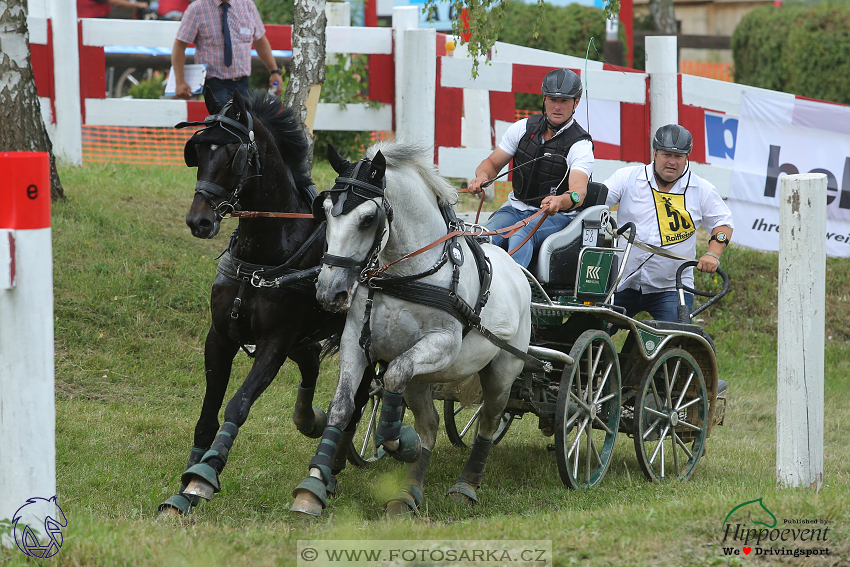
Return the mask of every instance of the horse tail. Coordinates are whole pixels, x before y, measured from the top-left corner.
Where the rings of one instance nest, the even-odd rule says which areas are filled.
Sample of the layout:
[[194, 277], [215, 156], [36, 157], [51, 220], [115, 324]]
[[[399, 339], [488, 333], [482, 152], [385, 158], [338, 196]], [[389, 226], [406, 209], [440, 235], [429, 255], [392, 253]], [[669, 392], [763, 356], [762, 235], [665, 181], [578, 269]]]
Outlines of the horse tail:
[[330, 356], [337, 354], [340, 350], [341, 338], [341, 333], [337, 333], [322, 342], [322, 348], [320, 354], [320, 362]]

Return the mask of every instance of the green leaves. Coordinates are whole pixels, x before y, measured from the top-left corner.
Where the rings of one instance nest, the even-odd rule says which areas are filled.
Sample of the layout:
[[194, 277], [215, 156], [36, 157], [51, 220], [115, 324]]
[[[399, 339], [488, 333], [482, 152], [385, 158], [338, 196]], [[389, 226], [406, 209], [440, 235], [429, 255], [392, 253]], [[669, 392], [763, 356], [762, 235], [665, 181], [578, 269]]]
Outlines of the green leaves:
[[775, 7], [769, 6], [754, 10], [742, 19], [732, 37], [732, 45], [736, 82], [844, 104], [850, 103], [850, 84], [845, 80], [850, 71], [850, 35], [847, 31], [850, 26], [850, 6], [823, 4], [815, 6], [797, 5]]

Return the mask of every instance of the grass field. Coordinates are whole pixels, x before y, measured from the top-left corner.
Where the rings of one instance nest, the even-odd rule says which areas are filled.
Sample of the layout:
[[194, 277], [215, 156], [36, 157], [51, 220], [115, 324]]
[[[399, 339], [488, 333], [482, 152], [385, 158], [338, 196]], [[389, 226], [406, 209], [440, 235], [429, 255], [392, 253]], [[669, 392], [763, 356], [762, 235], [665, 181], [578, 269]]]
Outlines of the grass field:
[[[630, 438], [620, 435], [611, 468], [600, 488], [575, 492], [564, 488], [554, 458], [532, 415], [514, 424], [504, 441], [493, 449], [478, 507], [460, 508], [444, 497], [467, 458], [441, 434], [427, 474], [424, 513], [414, 521], [388, 522], [382, 519], [383, 504], [403, 475], [403, 466], [386, 458], [366, 469], [348, 468], [340, 477], [340, 491], [321, 520], [306, 521], [290, 516], [291, 491], [303, 478], [317, 442], [298, 435], [290, 419], [299, 374], [290, 362], [254, 407], [236, 442], [222, 479], [223, 490], [185, 521], [157, 521], [157, 505], [176, 491], [190, 447], [203, 392], [203, 342], [208, 326], [209, 290], [231, 223], [212, 242], [193, 239], [183, 221], [193, 194], [194, 170], [158, 170], [106, 165], [62, 170], [67, 200], [53, 208], [56, 362], [57, 480], [61, 505], [69, 520], [62, 549], [49, 563], [58, 566], [97, 565], [160, 566], [295, 565], [297, 540], [475, 540], [510, 539], [551, 541], [555, 565], [623, 566], [784, 565], [850, 565], [850, 451], [846, 436], [850, 422], [850, 302], [850, 261], [827, 260], [825, 470], [822, 492], [775, 488], [777, 255], [730, 246], [722, 259], [734, 291], [703, 319], [716, 343], [721, 375], [730, 385], [725, 426], [715, 429], [694, 478], [688, 483], [649, 484], [642, 476]], [[830, 537], [826, 543], [798, 542], [789, 548], [829, 547], [830, 556], [804, 558], [724, 555], [721, 526], [728, 513], [739, 504], [760, 498], [777, 519], [812, 518], [828, 522]], [[326, 406], [334, 390], [337, 368], [332, 360], [323, 366], [316, 401]], [[0, 562], [9, 565], [42, 564], [14, 550], [0, 550]], [[228, 399], [242, 382], [250, 363], [242, 354], [235, 363]], [[335, 174], [320, 162], [315, 173], [318, 188], [326, 187]]]

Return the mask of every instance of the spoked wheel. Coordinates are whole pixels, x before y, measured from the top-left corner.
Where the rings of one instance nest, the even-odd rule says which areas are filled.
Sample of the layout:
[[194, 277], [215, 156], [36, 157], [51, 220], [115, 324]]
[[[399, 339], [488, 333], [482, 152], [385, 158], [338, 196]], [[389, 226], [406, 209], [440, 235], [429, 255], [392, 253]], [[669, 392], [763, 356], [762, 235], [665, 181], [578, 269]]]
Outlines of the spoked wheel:
[[653, 481], [660, 481], [672, 478], [687, 480], [692, 476], [703, 450], [707, 438], [709, 405], [704, 378], [699, 366], [688, 352], [681, 349], [669, 349], [661, 352], [655, 363], [650, 366], [641, 381], [635, 401], [634, 424], [633, 430], [635, 447], [639, 463], [647, 478]]
[[369, 399], [363, 410], [362, 416], [351, 444], [348, 449], [348, 459], [351, 464], [357, 467], [364, 467], [382, 458], [386, 454], [384, 448], [375, 448], [373, 436], [376, 426], [382, 398], [382, 383], [374, 379], [370, 387]]
[[[480, 394], [475, 403], [466, 406], [452, 400], [444, 400], [444, 420], [447, 436], [453, 445], [470, 449], [478, 434], [480, 413], [482, 409]], [[507, 433], [513, 419], [513, 415], [506, 411], [502, 416], [499, 426], [493, 438], [494, 445], [499, 443]]]
[[555, 419], [555, 447], [559, 472], [564, 485], [574, 489], [596, 486], [601, 482], [611, 461], [618, 430], [621, 408], [621, 378], [617, 352], [608, 334], [600, 330], [587, 330], [579, 337], [570, 352], [575, 364], [565, 367], [560, 384]]

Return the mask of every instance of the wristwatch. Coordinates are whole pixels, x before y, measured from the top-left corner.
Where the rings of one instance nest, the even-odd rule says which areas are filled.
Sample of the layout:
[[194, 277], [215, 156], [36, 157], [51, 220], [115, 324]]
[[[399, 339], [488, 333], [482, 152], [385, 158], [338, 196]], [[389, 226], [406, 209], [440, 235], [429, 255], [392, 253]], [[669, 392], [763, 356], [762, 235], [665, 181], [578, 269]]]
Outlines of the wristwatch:
[[711, 236], [709, 240], [709, 244], [713, 241], [717, 241], [725, 246], [729, 244], [729, 239], [725, 232], [718, 232]]
[[567, 211], [568, 212], [572, 210], [577, 206], [581, 200], [580, 196], [577, 192], [573, 191], [569, 193], [569, 195], [571, 200], [571, 204]]
[[270, 74], [278, 74], [282, 76], [283, 72], [283, 69], [279, 68], [271, 71], [270, 70]]

